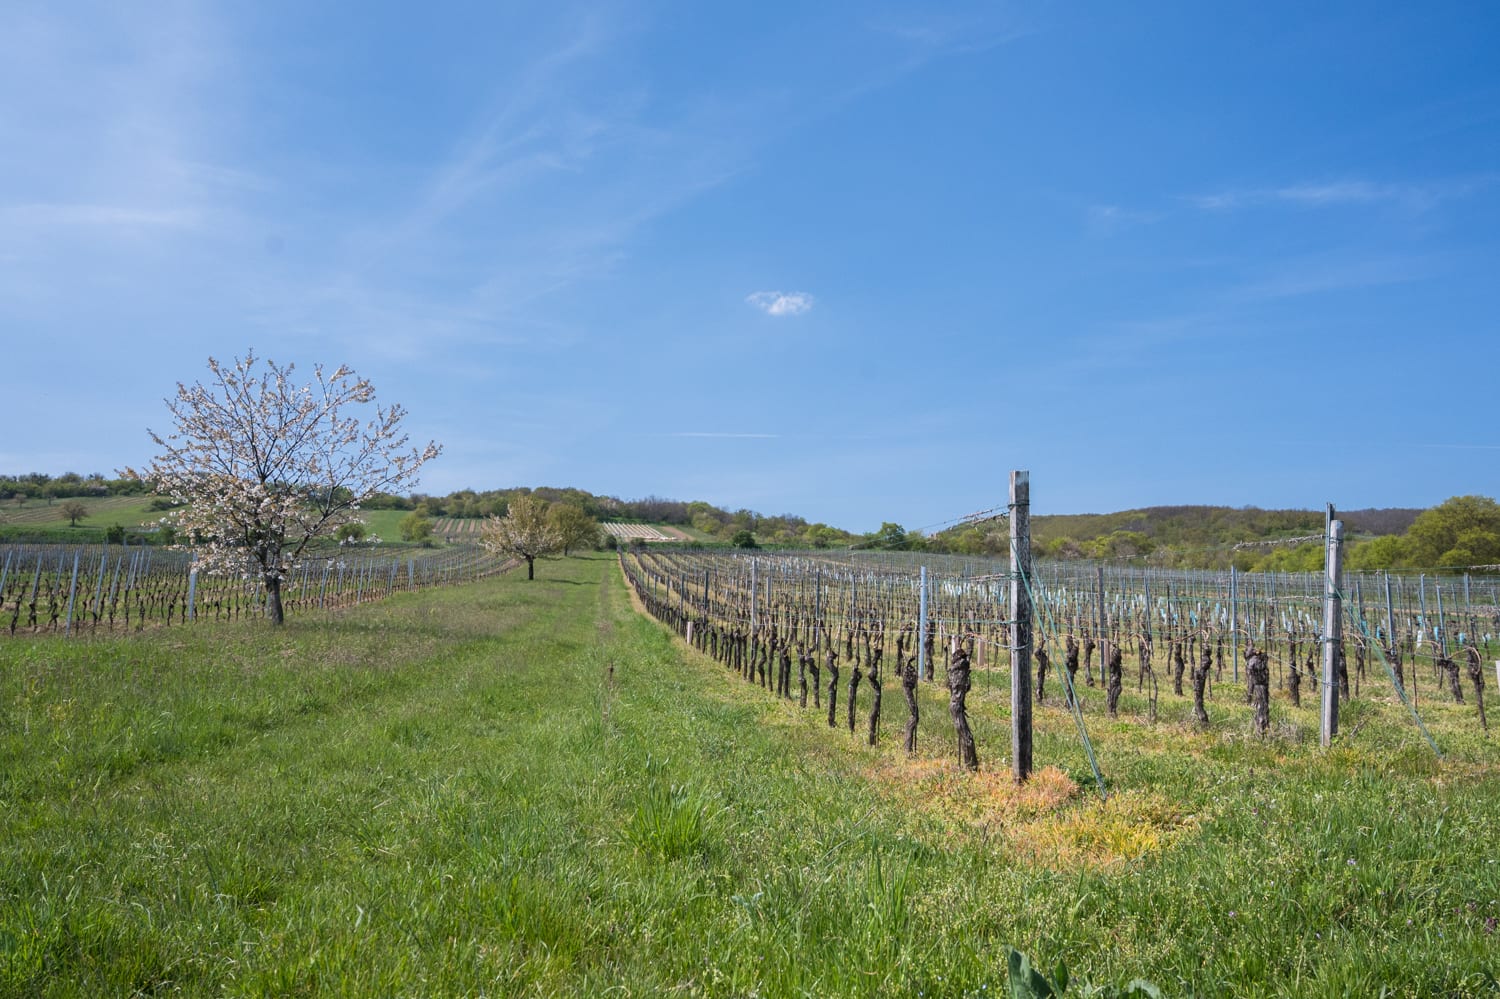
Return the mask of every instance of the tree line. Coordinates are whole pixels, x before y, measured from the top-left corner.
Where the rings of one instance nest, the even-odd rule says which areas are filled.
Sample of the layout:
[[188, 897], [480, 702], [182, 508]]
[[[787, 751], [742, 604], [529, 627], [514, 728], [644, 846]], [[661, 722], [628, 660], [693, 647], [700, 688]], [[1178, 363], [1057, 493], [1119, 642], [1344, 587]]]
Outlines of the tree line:
[[[873, 532], [856, 533], [791, 514], [769, 516], [744, 508], [731, 510], [703, 501], [683, 501], [654, 496], [626, 500], [573, 487], [542, 486], [484, 490], [462, 489], [443, 495], [377, 493], [361, 502], [365, 510], [405, 510], [412, 514], [402, 525], [402, 539], [419, 542], [430, 536], [433, 519], [506, 517], [514, 501], [530, 496], [548, 507], [565, 507], [592, 521], [636, 521], [677, 526], [729, 545], [819, 549], [854, 547], [999, 557], [1008, 553], [1008, 530], [1003, 519], [963, 524], [929, 535], [889, 521]], [[1038, 558], [1132, 560], [1158, 567], [1296, 572], [1321, 569], [1324, 548], [1319, 541], [1256, 547], [1236, 544], [1321, 535], [1322, 511], [1186, 505], [1145, 508], [1106, 514], [1046, 515], [1033, 518], [1033, 548]], [[1340, 511], [1350, 533], [1347, 567], [1357, 570], [1461, 568], [1500, 563], [1500, 505], [1485, 496], [1459, 496], [1428, 510], [1399, 508]], [[68, 472], [55, 477], [44, 473], [0, 476], [0, 501], [55, 500], [142, 494], [152, 487], [139, 479]]]

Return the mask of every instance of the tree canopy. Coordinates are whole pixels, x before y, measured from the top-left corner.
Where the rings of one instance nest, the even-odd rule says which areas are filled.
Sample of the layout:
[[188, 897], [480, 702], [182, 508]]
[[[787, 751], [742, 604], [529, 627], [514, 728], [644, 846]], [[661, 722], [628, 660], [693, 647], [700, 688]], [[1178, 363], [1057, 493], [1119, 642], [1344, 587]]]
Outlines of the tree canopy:
[[580, 505], [570, 502], [560, 502], [552, 505], [548, 515], [552, 526], [556, 532], [562, 553], [566, 556], [575, 548], [593, 548], [598, 546], [600, 529], [597, 521], [586, 513]]
[[492, 516], [486, 521], [481, 534], [481, 542], [484, 547], [499, 554], [523, 559], [527, 562], [528, 580], [534, 579], [534, 564], [536, 559], [561, 550], [561, 538], [549, 515], [548, 504], [534, 496], [523, 496], [512, 501], [505, 517]]
[[1424, 568], [1436, 567], [1455, 568], [1500, 563], [1500, 504], [1488, 497], [1473, 495], [1453, 497], [1419, 515], [1408, 530], [1406, 538], [1406, 558], [1412, 566]]
[[163, 452], [142, 470], [124, 469], [124, 473], [185, 505], [173, 513], [182, 547], [193, 549], [205, 571], [259, 576], [266, 586], [268, 618], [275, 624], [283, 623], [281, 584], [310, 543], [352, 520], [364, 499], [414, 483], [420, 468], [442, 451], [436, 442], [413, 448], [400, 426], [407, 412], [399, 406], [377, 407], [365, 422], [350, 413], [374, 404], [375, 387], [343, 364], [330, 373], [316, 365], [311, 382], [300, 385], [293, 381], [294, 365], [258, 360], [252, 351], [228, 365], [209, 357], [210, 383], [178, 384], [177, 395], [166, 402], [174, 427], [166, 436], [147, 431]]

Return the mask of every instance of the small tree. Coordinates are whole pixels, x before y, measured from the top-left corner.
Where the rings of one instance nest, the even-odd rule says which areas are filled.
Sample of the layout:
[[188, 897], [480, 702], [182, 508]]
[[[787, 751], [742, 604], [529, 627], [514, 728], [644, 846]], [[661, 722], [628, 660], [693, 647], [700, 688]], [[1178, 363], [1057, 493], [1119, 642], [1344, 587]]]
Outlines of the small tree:
[[753, 534], [749, 529], [740, 529], [734, 533], [730, 542], [734, 547], [744, 549], [755, 549], [759, 547]]
[[68, 518], [71, 527], [76, 527], [78, 521], [88, 516], [88, 508], [84, 503], [75, 500], [62, 504], [61, 513]]
[[488, 550], [500, 554], [524, 559], [527, 564], [528, 580], [534, 579], [534, 563], [537, 558], [546, 556], [561, 549], [561, 539], [549, 516], [548, 504], [533, 496], [520, 496], [511, 501], [505, 517], [492, 516], [487, 519], [481, 534], [481, 544]]
[[210, 357], [211, 384], [178, 385], [176, 397], [166, 401], [175, 429], [164, 437], [147, 431], [163, 452], [142, 470], [124, 469], [124, 476], [152, 481], [157, 491], [186, 505], [174, 515], [186, 547], [194, 548], [205, 571], [260, 577], [265, 584], [268, 616], [274, 625], [284, 623], [281, 584], [309, 544], [354, 519], [361, 503], [378, 492], [389, 492], [414, 481], [421, 466], [442, 451], [436, 443], [408, 449], [409, 438], [399, 428], [406, 412], [401, 406], [375, 407], [373, 417], [363, 424], [349, 409], [374, 403], [375, 388], [344, 365], [328, 374], [318, 365], [310, 384], [293, 384], [294, 366], [259, 361], [251, 352], [227, 366]]
[[403, 517], [399, 525], [400, 534], [403, 540], [414, 543], [423, 544], [429, 543], [434, 530], [432, 521], [422, 510], [415, 510]]
[[586, 513], [580, 506], [570, 503], [557, 503], [552, 506], [549, 513], [549, 519], [558, 536], [561, 549], [564, 556], [568, 555], [572, 549], [586, 547], [591, 549], [598, 547], [600, 531], [597, 521]]
[[367, 532], [366, 524], [358, 520], [345, 523], [339, 526], [335, 532], [335, 537], [340, 543], [353, 544], [363, 540]]

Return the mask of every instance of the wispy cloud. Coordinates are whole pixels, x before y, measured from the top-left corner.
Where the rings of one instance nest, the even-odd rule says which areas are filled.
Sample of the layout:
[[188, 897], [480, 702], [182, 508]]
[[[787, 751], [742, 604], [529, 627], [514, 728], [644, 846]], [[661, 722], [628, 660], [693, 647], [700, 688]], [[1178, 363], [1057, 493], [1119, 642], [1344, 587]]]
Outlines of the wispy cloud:
[[1354, 178], [1325, 181], [1300, 182], [1277, 187], [1232, 188], [1214, 192], [1187, 196], [1184, 200], [1195, 207], [1207, 211], [1228, 211], [1263, 205], [1284, 205], [1317, 208], [1359, 205], [1391, 204], [1417, 211], [1429, 209], [1443, 202], [1467, 196], [1490, 186], [1497, 178], [1486, 175], [1418, 183], [1380, 182]]
[[1229, 303], [1237, 305], [1414, 282], [1430, 277], [1437, 267], [1432, 258], [1403, 256], [1376, 256], [1341, 254], [1326, 254], [1278, 261], [1265, 268], [1260, 275], [1226, 292], [1225, 297]]
[[0, 208], [0, 212], [11, 224], [35, 226], [41, 228], [56, 226], [79, 226], [113, 228], [193, 228], [201, 222], [200, 213], [186, 208], [168, 208], [156, 209], [127, 205], [76, 203], [42, 203], [32, 202]]
[[867, 22], [868, 29], [929, 51], [965, 53], [984, 51], [1034, 33], [1038, 27], [1023, 17], [1020, 9], [1010, 5], [973, 2], [952, 5], [940, 12], [928, 8], [879, 16]]
[[779, 439], [781, 435], [777, 434], [760, 433], [708, 432], [674, 432], [667, 435], [676, 438], [740, 439]]
[[1161, 219], [1160, 213], [1128, 209], [1115, 204], [1095, 204], [1087, 207], [1087, 224], [1091, 232], [1100, 235], [1108, 235], [1130, 226], [1155, 222]]
[[803, 314], [811, 310], [815, 301], [813, 295], [803, 292], [760, 291], [747, 295], [746, 302], [774, 317], [785, 317]]

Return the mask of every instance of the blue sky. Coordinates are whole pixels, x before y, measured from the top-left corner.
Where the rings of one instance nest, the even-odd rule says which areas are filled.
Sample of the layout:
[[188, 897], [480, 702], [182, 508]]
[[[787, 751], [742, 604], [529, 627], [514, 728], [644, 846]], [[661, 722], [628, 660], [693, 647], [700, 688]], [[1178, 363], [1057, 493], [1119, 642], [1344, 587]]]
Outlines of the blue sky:
[[1004, 502], [1010, 468], [1030, 469], [1035, 512], [1102, 511], [1171, 503], [1314, 507], [1427, 506], [1459, 493], [1500, 494], [1500, 7], [1490, 3], [431, 4], [98, 4], [21, 3], [0, 10], [0, 396], [0, 471], [106, 472], [150, 459], [146, 428], [166, 429], [164, 396], [249, 347], [280, 362], [349, 364], [410, 411], [408, 430], [447, 449], [422, 478], [424, 491], [567, 484], [627, 498], [655, 494], [871, 530], [887, 519], [919, 528]]

